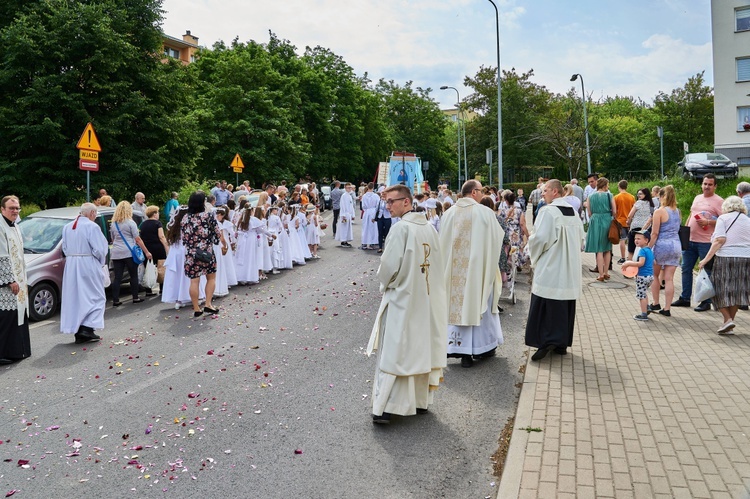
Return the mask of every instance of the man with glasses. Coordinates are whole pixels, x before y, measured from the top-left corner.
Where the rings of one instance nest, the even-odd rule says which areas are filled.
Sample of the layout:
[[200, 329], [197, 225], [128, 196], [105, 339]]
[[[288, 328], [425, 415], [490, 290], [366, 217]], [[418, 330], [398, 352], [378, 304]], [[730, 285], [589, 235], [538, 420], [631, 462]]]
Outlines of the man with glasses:
[[29, 307], [23, 244], [21, 233], [16, 224], [20, 218], [20, 200], [15, 196], [11, 195], [3, 197], [0, 203], [0, 209], [2, 216], [0, 223], [0, 364], [9, 364], [27, 357], [31, 356], [30, 340], [28, 322], [28, 311]]
[[412, 195], [407, 186], [395, 185], [384, 190], [386, 204], [393, 216], [401, 217], [401, 221], [390, 231], [377, 273], [383, 295], [367, 349], [368, 356], [378, 350], [376, 372], [373, 383], [373, 423], [388, 424], [392, 414], [404, 416], [426, 413], [434, 392], [442, 379], [442, 373], [447, 364], [445, 334], [447, 327], [447, 297], [445, 287], [444, 265], [437, 233], [422, 214], [412, 211]]
[[462, 196], [453, 207], [445, 212], [442, 219], [439, 236], [443, 257], [447, 263], [447, 290], [449, 298], [448, 357], [460, 357], [462, 367], [471, 367], [475, 358], [491, 357], [503, 340], [497, 303], [501, 293], [502, 281], [498, 264], [504, 235], [493, 210], [479, 203], [483, 196], [481, 183], [475, 180], [469, 180], [462, 186]]

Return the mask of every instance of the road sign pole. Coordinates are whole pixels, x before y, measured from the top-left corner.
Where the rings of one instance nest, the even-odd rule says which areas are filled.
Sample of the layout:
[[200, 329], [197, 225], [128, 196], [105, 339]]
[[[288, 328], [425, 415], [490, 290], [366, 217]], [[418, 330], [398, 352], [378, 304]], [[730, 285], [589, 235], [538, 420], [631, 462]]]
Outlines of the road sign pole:
[[90, 202], [90, 171], [87, 170], [86, 174], [87, 178], [87, 202]]

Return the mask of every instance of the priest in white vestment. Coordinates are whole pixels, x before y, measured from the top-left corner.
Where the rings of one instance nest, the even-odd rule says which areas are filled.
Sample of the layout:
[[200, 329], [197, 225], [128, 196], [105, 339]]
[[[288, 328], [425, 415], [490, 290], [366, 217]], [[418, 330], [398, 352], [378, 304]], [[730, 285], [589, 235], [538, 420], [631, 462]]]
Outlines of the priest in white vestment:
[[82, 343], [101, 340], [93, 331], [103, 329], [106, 300], [102, 269], [105, 265], [108, 252], [108, 242], [101, 229], [94, 221], [98, 215], [96, 206], [91, 203], [84, 203], [77, 218], [62, 229], [62, 249], [65, 259], [61, 298], [61, 312], [60, 329], [63, 334], [75, 334], [75, 343]]
[[563, 189], [559, 180], [552, 179], [546, 183], [543, 189], [543, 195], [546, 205], [540, 209], [534, 224], [535, 229], [528, 242], [531, 262], [534, 271], [529, 312], [525, 336], [526, 345], [539, 348], [532, 356], [532, 360], [541, 360], [551, 351], [564, 356], [567, 352], [567, 347], [572, 345], [575, 319], [576, 301], [581, 295], [581, 248], [585, 237], [582, 221], [573, 207], [562, 198]]
[[388, 206], [393, 215], [402, 217], [400, 223], [390, 230], [377, 274], [383, 295], [367, 349], [368, 356], [377, 350], [377, 366], [373, 386], [373, 423], [389, 423], [391, 413], [403, 416], [426, 413], [434, 391], [438, 388], [446, 362], [447, 297], [443, 272], [444, 264], [437, 234], [421, 213], [411, 212], [412, 200], [411, 192], [406, 186], [394, 185], [385, 190]]
[[363, 210], [362, 229], [361, 235], [362, 241], [362, 245], [361, 249], [375, 249], [378, 244], [378, 227], [376, 217], [380, 200], [380, 196], [373, 191], [374, 185], [372, 182], [367, 185], [367, 190], [361, 200], [361, 209]]
[[16, 196], [10, 195], [2, 198], [1, 206], [2, 216], [0, 220], [0, 365], [9, 364], [31, 356], [30, 338], [28, 320], [29, 316], [29, 304], [23, 240], [18, 224], [20, 209], [20, 201]]
[[502, 278], [499, 268], [499, 261], [504, 233], [497, 220], [494, 211], [479, 203], [483, 196], [481, 183], [475, 180], [469, 180], [462, 186], [462, 197], [442, 216], [439, 236], [443, 259], [447, 262], [446, 273], [449, 308], [447, 348], [448, 356], [461, 358], [461, 367], [471, 367], [474, 359], [495, 356], [496, 346], [503, 344], [503, 339], [497, 302], [501, 294]]
[[347, 183], [345, 187], [345, 192], [342, 196], [341, 195], [337, 230], [335, 236], [335, 240], [340, 241], [342, 247], [351, 247], [350, 241], [353, 241], [353, 234], [352, 225], [355, 214], [354, 205], [354, 201], [351, 194], [353, 190], [352, 184]]

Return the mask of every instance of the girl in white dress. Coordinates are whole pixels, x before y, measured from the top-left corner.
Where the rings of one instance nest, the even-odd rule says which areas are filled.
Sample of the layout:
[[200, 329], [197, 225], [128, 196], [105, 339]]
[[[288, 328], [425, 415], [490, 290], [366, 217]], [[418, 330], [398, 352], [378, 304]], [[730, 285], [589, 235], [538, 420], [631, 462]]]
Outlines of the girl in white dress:
[[[187, 206], [182, 206], [175, 210], [170, 221], [167, 225], [166, 239], [170, 247], [164, 266], [165, 270], [161, 301], [165, 303], [175, 303], [175, 310], [191, 303], [189, 291], [190, 279], [185, 275], [184, 268], [185, 253], [181, 240], [181, 232], [180, 225], [182, 219], [187, 212]], [[202, 277], [199, 284], [199, 300], [204, 300], [206, 280]]]
[[264, 272], [270, 272], [273, 267], [271, 261], [271, 253], [268, 239], [272, 240], [276, 238], [268, 230], [265, 218], [265, 211], [263, 207], [259, 206], [254, 209], [253, 215], [249, 221], [255, 234], [258, 247], [257, 252], [257, 264], [259, 271], [259, 279], [264, 280], [267, 278]]
[[216, 210], [220, 212], [221, 218], [219, 218], [220, 227], [224, 234], [225, 241], [227, 241], [230, 249], [223, 256], [220, 251], [217, 256], [222, 258], [226, 271], [227, 284], [230, 288], [237, 285], [238, 281], [236, 275], [235, 263], [236, 239], [234, 226], [232, 224], [229, 220], [229, 216], [226, 212], [226, 209], [221, 210]]
[[318, 259], [317, 250], [319, 243], [320, 245], [319, 226], [319, 220], [316, 207], [309, 203], [306, 208], [306, 218], [307, 222], [306, 233], [306, 240], [311, 254], [311, 258]]
[[[222, 244], [217, 244], [213, 247], [216, 258], [216, 272], [214, 296], [222, 297], [229, 295], [229, 288], [227, 279], [225, 257], [222, 253]], [[213, 211], [220, 229], [226, 213], [225, 208], [217, 208]]]
[[281, 264], [280, 268], [287, 269], [293, 269], [293, 260], [291, 244], [288, 228], [286, 209], [286, 206], [283, 202], [279, 204], [279, 222], [280, 229], [278, 233], [279, 242], [282, 254], [281, 257]]
[[237, 248], [235, 256], [236, 273], [238, 282], [243, 283], [258, 283], [259, 279], [257, 234], [253, 229], [251, 222], [252, 216], [252, 209], [247, 208], [242, 210], [238, 221], [237, 232]]
[[280, 238], [280, 234], [284, 229], [280, 218], [278, 215], [278, 207], [272, 206], [267, 209], [267, 224], [269, 232], [274, 236], [276, 236], [273, 240], [271, 248], [271, 253], [272, 273], [277, 274], [281, 273], [279, 269], [284, 268], [283, 255]]
[[297, 209], [296, 219], [298, 220], [297, 230], [299, 235], [300, 243], [305, 260], [312, 259], [312, 254], [307, 243], [307, 234], [306, 236], [307, 221], [306, 214], [303, 206], [298, 206]]
[[296, 217], [296, 205], [294, 206], [288, 206], [282, 220], [289, 236], [289, 244], [292, 256], [293, 263], [300, 265], [305, 265], [306, 263], [303, 250], [303, 244], [300, 240], [297, 228], [299, 225], [299, 221]]

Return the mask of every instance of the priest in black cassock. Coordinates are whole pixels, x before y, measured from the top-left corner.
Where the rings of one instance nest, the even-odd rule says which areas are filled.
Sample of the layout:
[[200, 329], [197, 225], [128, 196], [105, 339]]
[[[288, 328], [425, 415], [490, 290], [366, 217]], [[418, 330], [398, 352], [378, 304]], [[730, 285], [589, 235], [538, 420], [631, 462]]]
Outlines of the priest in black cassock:
[[564, 356], [568, 347], [572, 345], [577, 300], [581, 292], [581, 248], [585, 237], [582, 223], [573, 207], [562, 199], [563, 189], [559, 180], [553, 179], [544, 184], [542, 194], [546, 205], [539, 212], [534, 223], [534, 232], [530, 237], [528, 242], [531, 264], [534, 270], [529, 311], [525, 337], [526, 345], [538, 348], [531, 359], [537, 361], [542, 359], [551, 351]]

